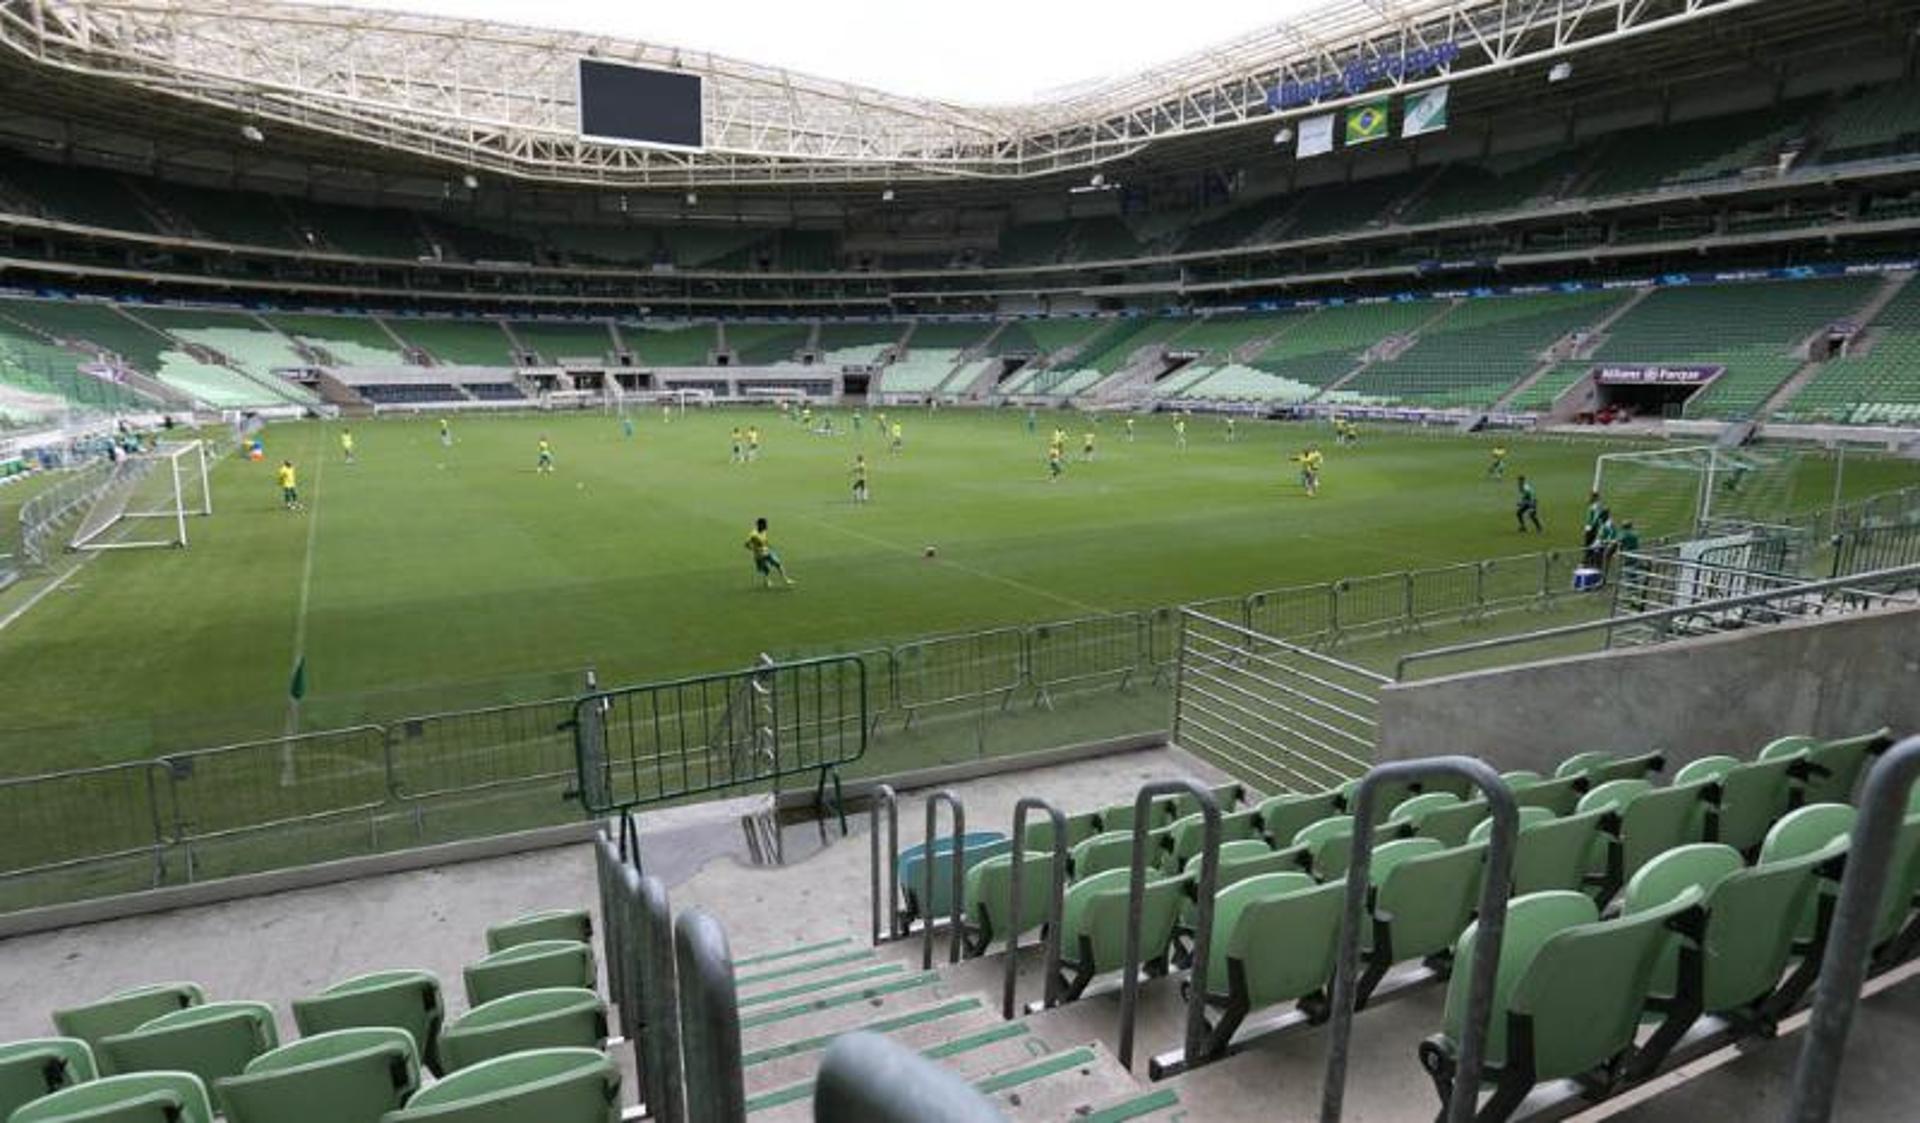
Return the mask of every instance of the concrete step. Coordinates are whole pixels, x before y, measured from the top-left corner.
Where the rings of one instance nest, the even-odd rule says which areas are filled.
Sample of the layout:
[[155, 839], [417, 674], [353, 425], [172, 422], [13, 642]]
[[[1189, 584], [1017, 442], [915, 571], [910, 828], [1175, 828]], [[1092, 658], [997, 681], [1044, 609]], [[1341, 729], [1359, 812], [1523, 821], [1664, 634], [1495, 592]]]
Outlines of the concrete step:
[[874, 951], [866, 948], [838, 949], [835, 953], [815, 958], [798, 958], [768, 963], [740, 970], [735, 979], [736, 989], [744, 1007], [747, 998], [804, 985], [823, 983], [836, 977], [853, 974], [881, 963]]
[[[1022, 1022], [997, 1022], [920, 1049], [922, 1054], [971, 1081], [990, 1079], [1007, 1072], [1017, 1072], [1051, 1053]], [[755, 1120], [770, 1123], [790, 1119], [798, 1123], [810, 1118], [814, 1076], [810, 1072], [802, 1080], [748, 1095], [748, 1112]]]
[[812, 995], [741, 1012], [743, 1051], [750, 1054], [789, 1042], [847, 1031], [870, 1021], [906, 1011], [935, 1000], [954, 997], [956, 993], [942, 985], [938, 972], [912, 972], [896, 974], [830, 993]]
[[975, 1082], [978, 1089], [989, 1097], [1011, 1120], [1065, 1120], [1081, 1117], [1094, 1106], [1139, 1090], [1138, 1085], [1101, 1044], [1088, 1044], [1054, 1052]]
[[[849, 1027], [848, 1031], [862, 1031], [882, 1034], [909, 1049], [925, 1050], [1005, 1024], [985, 1002], [976, 996], [933, 1002]], [[748, 1097], [813, 1077], [824, 1050], [840, 1033], [830, 1032], [773, 1045], [743, 1057], [743, 1074]]]
[[748, 974], [754, 968], [803, 959], [817, 959], [860, 948], [862, 944], [852, 936], [838, 938], [774, 949], [733, 960], [736, 974]]
[[1085, 1114], [1073, 1117], [1077, 1123], [1172, 1123], [1189, 1117], [1175, 1088], [1162, 1086], [1146, 1090], [1136, 1090], [1094, 1107]]
[[815, 997], [822, 997], [885, 982], [895, 977], [911, 973], [904, 964], [877, 962], [870, 960], [814, 973], [804, 978], [781, 978], [766, 981], [755, 990], [738, 996], [738, 1004], [744, 1020], [758, 1010], [776, 1008]]

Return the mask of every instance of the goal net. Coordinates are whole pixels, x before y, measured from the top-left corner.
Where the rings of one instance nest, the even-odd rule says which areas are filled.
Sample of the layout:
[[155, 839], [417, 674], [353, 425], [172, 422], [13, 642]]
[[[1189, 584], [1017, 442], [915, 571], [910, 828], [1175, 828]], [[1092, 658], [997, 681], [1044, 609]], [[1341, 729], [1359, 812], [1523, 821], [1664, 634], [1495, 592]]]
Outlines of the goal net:
[[212, 507], [207, 446], [200, 440], [174, 444], [162, 444], [153, 451], [131, 455], [115, 465], [73, 534], [68, 546], [75, 550], [95, 550], [187, 546], [189, 519], [211, 515]]
[[688, 408], [706, 408], [715, 404], [715, 396], [713, 390], [701, 388], [684, 388], [657, 390], [627, 390], [620, 395], [618, 406], [621, 417], [632, 411], [669, 409], [683, 414]]
[[1592, 486], [1617, 523], [1631, 519], [1644, 540], [1684, 538], [1781, 525], [1796, 508], [1796, 488], [1799, 483], [1801, 454], [1790, 449], [1696, 447], [1604, 454], [1597, 458]]

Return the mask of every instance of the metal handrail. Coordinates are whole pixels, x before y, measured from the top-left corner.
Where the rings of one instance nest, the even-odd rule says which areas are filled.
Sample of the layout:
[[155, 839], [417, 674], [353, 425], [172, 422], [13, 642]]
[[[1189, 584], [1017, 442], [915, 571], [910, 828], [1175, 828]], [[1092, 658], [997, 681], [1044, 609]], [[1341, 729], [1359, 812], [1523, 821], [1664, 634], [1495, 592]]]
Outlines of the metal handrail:
[[1188, 984], [1188, 1003], [1183, 1052], [1188, 1064], [1195, 1063], [1205, 1050], [1207, 1037], [1205, 1008], [1222, 828], [1219, 805], [1210, 789], [1190, 778], [1150, 782], [1139, 789], [1134, 806], [1127, 921], [1120, 1009], [1120, 1028], [1117, 1053], [1122, 1068], [1131, 1070], [1138, 1000], [1147, 853], [1147, 827], [1154, 800], [1167, 795], [1193, 794], [1204, 816], [1203, 857], [1196, 904], [1196, 926]]
[[637, 1035], [634, 1060], [650, 1117], [663, 1123], [680, 1123], [687, 1118], [681, 1067], [681, 1029], [677, 966], [667, 889], [658, 878], [641, 875], [635, 867], [621, 867], [621, 886], [631, 912], [627, 919], [637, 945], [635, 961], [628, 966], [637, 995]]
[[876, 1033], [856, 1032], [839, 1036], [826, 1050], [815, 1085], [813, 1118], [818, 1123], [1003, 1123], [1004, 1117], [966, 1079]]
[[1023, 928], [1023, 873], [1025, 862], [1026, 817], [1030, 810], [1044, 810], [1052, 824], [1053, 852], [1050, 870], [1050, 892], [1046, 927], [1043, 1008], [1051, 1008], [1058, 1004], [1059, 976], [1063, 940], [1062, 927], [1068, 855], [1066, 815], [1046, 800], [1038, 797], [1023, 797], [1015, 805], [1013, 825], [1012, 862], [1009, 891], [1010, 899], [1002, 999], [1002, 1017], [1009, 1021], [1015, 1016], [1018, 938]]
[[1783, 596], [1849, 590], [1866, 595], [1885, 595], [1871, 590], [1859, 589], [1861, 585], [1920, 578], [1920, 563], [1839, 578], [1808, 582], [1785, 588], [1697, 603], [1683, 607], [1663, 609], [1544, 629], [1513, 636], [1497, 637], [1406, 654], [1398, 658], [1392, 682], [1406, 682], [1407, 667], [1416, 662], [1469, 654], [1643, 623], [1657, 623], [1681, 617], [1773, 601]]
[[[1316, 662], [1322, 663], [1369, 681], [1384, 683], [1390, 681], [1375, 671], [1287, 641], [1188, 607], [1183, 612], [1211, 624], [1240, 634], [1265, 646], [1274, 647]], [[1312, 678], [1302, 673], [1301, 677]]]
[[1894, 845], [1907, 812], [1909, 793], [1920, 774], [1920, 737], [1910, 737], [1885, 753], [1869, 772], [1859, 802], [1860, 812], [1852, 830], [1838, 903], [1821, 966], [1806, 1038], [1797, 1062], [1787, 1118], [1788, 1123], [1825, 1123], [1831, 1117], [1839, 1081], [1842, 1056], [1866, 973], [1873, 935], [1889, 885]]
[[922, 968], [931, 970], [933, 963], [933, 898], [935, 842], [938, 806], [943, 803], [950, 808], [953, 826], [952, 866], [950, 904], [949, 963], [958, 963], [960, 958], [963, 911], [965, 840], [965, 810], [960, 797], [950, 789], [942, 789], [927, 797], [923, 859], [922, 927], [923, 931]]
[[1357, 988], [1358, 958], [1371, 865], [1375, 804], [1384, 785], [1448, 775], [1462, 777], [1484, 792], [1493, 821], [1480, 897], [1475, 952], [1470, 971], [1466, 1019], [1451, 1094], [1441, 1118], [1446, 1123], [1470, 1123], [1477, 1107], [1488, 1021], [1504, 933], [1519, 815], [1515, 798], [1501, 777], [1486, 763], [1469, 757], [1448, 756], [1387, 763], [1373, 768], [1360, 782], [1350, 802], [1354, 825], [1346, 883], [1346, 898], [1332, 996], [1332, 1008], [1321, 1112], [1321, 1123], [1338, 1123], [1342, 1113]]
[[872, 943], [883, 943], [881, 859], [880, 817], [883, 806], [886, 813], [888, 868], [885, 883], [886, 904], [884, 938], [890, 940], [899, 937], [899, 831], [896, 793], [891, 786], [883, 782], [876, 785], [868, 805], [872, 926]]
[[697, 909], [681, 914], [674, 926], [677, 969], [683, 991], [679, 1018], [685, 1075], [686, 1118], [697, 1123], [744, 1123], [746, 1114], [739, 1009], [731, 956], [723, 926], [711, 916]]
[[630, 984], [637, 981], [628, 974], [625, 924], [626, 900], [622, 893], [620, 870], [623, 865], [613, 840], [614, 823], [602, 819], [593, 832], [593, 842], [602, 944], [600, 951], [607, 970], [609, 989], [616, 1001], [620, 1035], [631, 1042], [638, 1038], [638, 1007]]

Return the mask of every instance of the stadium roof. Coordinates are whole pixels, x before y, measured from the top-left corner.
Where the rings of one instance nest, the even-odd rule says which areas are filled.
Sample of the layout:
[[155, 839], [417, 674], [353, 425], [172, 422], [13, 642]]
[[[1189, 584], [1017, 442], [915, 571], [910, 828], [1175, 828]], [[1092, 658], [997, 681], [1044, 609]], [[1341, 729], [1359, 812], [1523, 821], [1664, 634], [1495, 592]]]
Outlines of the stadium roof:
[[[529, 181], [641, 188], [721, 185], [1019, 180], [1103, 166], [1162, 142], [1318, 112], [1379, 94], [1490, 75], [1763, 4], [1791, 10], [1791, 0], [1337, 0], [1243, 38], [1062, 97], [1021, 106], [988, 108], [910, 97], [714, 54], [607, 36], [433, 16], [255, 0], [0, 0], [0, 41], [20, 60], [99, 90], [107, 83], [208, 120], [280, 133], [290, 129], [361, 147]], [[581, 57], [668, 67], [705, 77], [705, 148], [683, 151], [593, 141], [580, 137], [575, 68]], [[1276, 110], [1268, 95], [1286, 83], [1318, 89], [1318, 95]], [[1362, 82], [1343, 79], [1370, 64]]]

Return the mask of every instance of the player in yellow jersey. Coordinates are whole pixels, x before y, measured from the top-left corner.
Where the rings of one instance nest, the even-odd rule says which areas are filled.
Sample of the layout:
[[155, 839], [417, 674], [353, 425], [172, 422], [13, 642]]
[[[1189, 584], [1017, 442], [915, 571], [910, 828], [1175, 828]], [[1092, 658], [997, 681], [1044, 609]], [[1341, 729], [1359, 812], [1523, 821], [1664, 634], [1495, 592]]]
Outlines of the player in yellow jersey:
[[1082, 457], [1083, 461], [1092, 462], [1095, 458], [1095, 433], [1091, 430], [1087, 430], [1083, 435], [1083, 442]]
[[1487, 478], [1497, 479], [1505, 477], [1509, 451], [1505, 443], [1497, 443], [1491, 450], [1491, 456], [1487, 471]]
[[730, 458], [729, 463], [744, 463], [746, 459], [744, 435], [740, 427], [736, 426], [731, 429], [730, 438]]
[[899, 454], [903, 448], [903, 425], [896, 420], [890, 427], [890, 453]]
[[1128, 443], [1133, 443], [1135, 439], [1135, 419], [1129, 415], [1125, 420], [1125, 438]]
[[439, 438], [442, 446], [450, 448], [453, 442], [449, 421], [445, 418], [439, 419]]
[[745, 461], [750, 463], [756, 460], [760, 450], [761, 440], [761, 433], [757, 426], [749, 426], [746, 431], [746, 448]]
[[756, 570], [762, 578], [764, 587], [771, 587], [773, 574], [777, 573], [786, 586], [796, 584], [787, 574], [780, 559], [771, 547], [767, 518], [761, 517], [756, 520], [754, 528], [746, 539], [745, 546], [752, 555]]
[[538, 441], [536, 471], [541, 474], [551, 474], [555, 470], [553, 450], [550, 442], [543, 434]]
[[355, 464], [355, 443], [351, 429], [342, 429], [339, 439], [344, 459], [347, 464]]
[[869, 500], [869, 470], [864, 454], [856, 454], [852, 470], [852, 489], [855, 504], [866, 504]]
[[1306, 453], [1304, 481], [1308, 497], [1316, 497], [1324, 458], [1317, 446], [1310, 446]]
[[1227, 443], [1234, 443], [1237, 439], [1236, 420], [1233, 416], [1229, 415], [1225, 420], [1225, 439]]
[[275, 472], [282, 492], [283, 506], [288, 510], [297, 510], [301, 509], [297, 489], [297, 473], [292, 460], [285, 460]]
[[1177, 448], [1183, 450], [1187, 447], [1186, 422], [1184, 416], [1176, 416], [1174, 422], [1174, 429]]
[[1062, 446], [1053, 444], [1048, 447], [1047, 456], [1049, 475], [1049, 482], [1056, 482], [1062, 475], [1064, 470]]

